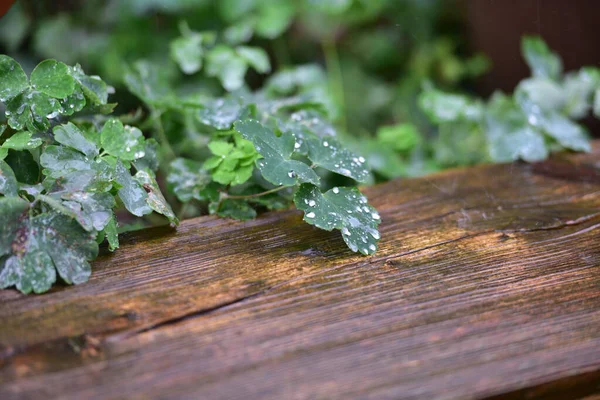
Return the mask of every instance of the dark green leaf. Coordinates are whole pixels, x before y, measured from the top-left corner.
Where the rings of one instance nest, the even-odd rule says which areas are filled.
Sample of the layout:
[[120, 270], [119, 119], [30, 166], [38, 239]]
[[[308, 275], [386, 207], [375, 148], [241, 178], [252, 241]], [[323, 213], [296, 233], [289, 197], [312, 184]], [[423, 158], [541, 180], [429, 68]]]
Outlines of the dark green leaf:
[[134, 215], [139, 217], [151, 213], [152, 211], [147, 201], [148, 197], [147, 193], [137, 180], [132, 177], [129, 171], [119, 159], [116, 165], [116, 180], [121, 187], [118, 191], [118, 194], [128, 211]]
[[150, 207], [153, 210], [167, 217], [171, 223], [178, 224], [179, 222], [176, 216], [168, 203], [164, 197], [151, 171], [147, 170], [141, 170], [136, 173], [135, 178], [142, 186], [147, 193], [147, 202]]
[[71, 68], [70, 69], [70, 74], [79, 84], [86, 98], [94, 105], [106, 105], [108, 100], [108, 86], [99, 76], [87, 76], [79, 64], [78, 64]]
[[55, 140], [64, 145], [79, 151], [89, 157], [95, 157], [100, 152], [95, 143], [89, 141], [81, 130], [74, 124], [69, 122], [69, 123], [57, 126], [53, 129]]
[[18, 184], [14, 172], [6, 162], [0, 159], [0, 194], [7, 196], [17, 196], [18, 192]]
[[244, 138], [251, 141], [254, 145], [257, 152], [264, 157], [257, 162], [260, 170], [265, 179], [275, 185], [292, 186], [298, 183], [307, 182], [318, 184], [319, 178], [313, 170], [307, 165], [291, 158], [296, 141], [293, 135], [286, 133], [278, 137], [269, 129], [261, 125], [258, 121], [252, 120], [246, 120], [235, 123], [235, 130], [241, 134]]
[[116, 218], [113, 214], [104, 229], [104, 232], [109, 245], [109, 250], [114, 251], [119, 248], [118, 231]]
[[211, 178], [208, 172], [202, 168], [201, 163], [181, 158], [178, 158], [171, 163], [167, 181], [169, 186], [169, 190], [175, 194], [180, 201], [187, 202], [194, 198], [201, 200], [205, 200], [200, 194], [202, 190], [210, 183]]
[[221, 217], [230, 218], [240, 220], [248, 220], [256, 218], [256, 211], [249, 205], [247, 200], [239, 199], [226, 199], [217, 204], [215, 203], [211, 204], [212, 208], [211, 213], [215, 213]]
[[306, 142], [308, 149], [308, 157], [315, 165], [344, 176], [349, 177], [359, 182], [364, 182], [369, 179], [370, 174], [368, 169], [365, 164], [365, 158], [357, 155], [344, 147], [337, 141], [333, 138], [319, 138], [314, 136], [307, 138]]
[[10, 150], [5, 160], [7, 164], [11, 167], [14, 172], [18, 182], [29, 184], [36, 184], [39, 180], [39, 168], [37, 163], [29, 151], [18, 151]]

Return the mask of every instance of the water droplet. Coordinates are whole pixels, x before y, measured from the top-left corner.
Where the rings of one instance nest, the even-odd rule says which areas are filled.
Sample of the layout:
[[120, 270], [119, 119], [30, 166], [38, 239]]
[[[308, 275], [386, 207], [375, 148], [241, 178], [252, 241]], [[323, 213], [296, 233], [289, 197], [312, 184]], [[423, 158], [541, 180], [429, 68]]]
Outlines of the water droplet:
[[345, 227], [343, 227], [342, 230], [342, 234], [348, 236], [352, 235], [351, 234], [349, 230]]
[[372, 244], [370, 246], [369, 244], [369, 249], [373, 251], [376, 251], [376, 246]]
[[131, 151], [131, 148], [130, 147], [126, 147], [126, 151], [129, 152]]
[[310, 207], [314, 207], [316, 204], [317, 203], [313, 200], [309, 200], [308, 203], [308, 204]]
[[371, 231], [369, 232], [370, 234], [374, 239], [378, 240], [380, 239], [380, 235], [379, 232], [375, 231]]
[[360, 156], [359, 159], [360, 163], [364, 163], [366, 161], [364, 157]]
[[310, 212], [306, 214], [306, 217], [309, 218], [313, 218], [315, 217], [315, 213], [314, 212]]
[[288, 177], [293, 178], [297, 177], [296, 176], [296, 175], [295, 171], [292, 170], [288, 172]]
[[335, 187], [332, 189], [333, 193], [338, 194], [339, 192], [339, 188], [337, 187]]
[[377, 213], [372, 213], [372, 218], [376, 220], [379, 220], [380, 219], [380, 215]]
[[300, 143], [296, 142], [295, 141], [294, 147], [295, 149], [299, 149], [301, 147]]
[[328, 147], [329, 145], [330, 144], [326, 141], [324, 141], [323, 144], [324, 147]]

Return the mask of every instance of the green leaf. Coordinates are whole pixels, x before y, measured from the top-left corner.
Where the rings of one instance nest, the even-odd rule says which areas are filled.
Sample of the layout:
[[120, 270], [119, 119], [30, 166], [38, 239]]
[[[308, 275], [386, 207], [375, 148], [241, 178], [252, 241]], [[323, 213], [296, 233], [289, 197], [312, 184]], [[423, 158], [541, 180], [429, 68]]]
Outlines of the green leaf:
[[569, 119], [559, 114], [552, 114], [552, 115], [544, 119], [542, 123], [542, 127], [546, 133], [557, 141], [563, 147], [576, 151], [583, 151], [587, 152], [591, 151], [591, 146], [588, 138], [583, 128]]
[[496, 134], [492, 133], [489, 146], [491, 159], [496, 162], [510, 162], [520, 159], [529, 162], [533, 162], [543, 160], [548, 157], [548, 151], [544, 142], [543, 136], [531, 128], [526, 126], [520, 129], [512, 131], [503, 131]]
[[322, 194], [317, 187], [311, 184], [302, 184], [294, 196], [296, 207], [304, 212], [304, 221], [327, 231], [337, 229], [341, 230], [343, 239], [352, 251], [359, 251], [366, 255], [373, 254], [377, 249], [377, 243], [380, 237], [378, 226], [380, 222], [380, 217], [375, 208], [369, 205], [365, 196], [360, 193], [358, 189], [352, 187], [334, 188]]
[[70, 122], [68, 123], [54, 127], [53, 132], [56, 141], [64, 145], [79, 151], [89, 157], [94, 157], [99, 154], [99, 150], [96, 145], [96, 144], [88, 140], [77, 126]]
[[246, 200], [240, 199], [225, 199], [217, 205], [216, 203], [212, 204], [212, 214], [216, 214], [221, 217], [234, 219], [239, 220], [250, 220], [256, 218], [256, 212]]
[[101, 131], [101, 140], [102, 146], [107, 153], [124, 160], [134, 160], [145, 156], [145, 144], [142, 132], [138, 128], [123, 125], [121, 121], [115, 118], [110, 118], [105, 124]]
[[597, 88], [594, 94], [593, 113], [596, 118], [600, 118], [600, 87], [598, 90]]
[[421, 108], [433, 122], [437, 123], [450, 122], [454, 122], [460, 119], [472, 121], [477, 121], [483, 116], [483, 109], [480, 103], [465, 96], [446, 93], [435, 89], [430, 89], [423, 92], [419, 97], [419, 104]]
[[296, 11], [295, 3], [285, 0], [278, 0], [280, 1], [269, 0], [261, 3], [258, 14], [255, 28], [258, 35], [264, 38], [270, 39], [274, 39], [283, 34], [291, 24]]
[[24, 150], [33, 149], [39, 147], [43, 143], [42, 139], [38, 137], [32, 138], [33, 133], [28, 131], [24, 131], [22, 132], [18, 132], [6, 140], [1, 146], [6, 149], [19, 150]]
[[14, 172], [6, 162], [0, 159], [0, 194], [7, 196], [18, 196], [18, 184]]
[[[142, 157], [135, 160], [132, 162], [137, 170], [145, 169], [149, 169], [153, 171], [157, 170], [159, 165], [158, 154], [159, 148], [159, 144], [155, 139], [151, 138], [146, 140]], [[140, 155], [140, 153], [137, 154]]]
[[17, 232], [20, 226], [20, 220], [25, 216], [25, 212], [29, 207], [29, 203], [22, 199], [17, 197], [2, 197], [0, 200], [0, 226], [3, 226], [0, 230], [0, 256], [6, 255], [11, 253], [13, 240], [18, 240], [17, 236]]
[[113, 195], [109, 193], [90, 193], [80, 191], [61, 194], [62, 205], [70, 209], [78, 223], [87, 231], [102, 231], [109, 222], [112, 216], [112, 210], [116, 205]]
[[562, 72], [562, 63], [560, 58], [550, 50], [544, 41], [540, 37], [524, 36], [521, 42], [521, 49], [523, 57], [529, 66], [534, 77], [547, 78], [557, 80], [560, 76]]
[[125, 75], [124, 82], [129, 90], [140, 99], [149, 104], [155, 106], [162, 106], [167, 103], [173, 98], [173, 94], [170, 88], [166, 74], [158, 66], [146, 61], [139, 61], [134, 64]]
[[55, 60], [45, 60], [38, 64], [31, 73], [30, 81], [32, 86], [37, 90], [53, 98], [64, 98], [72, 94], [75, 89], [75, 82], [73, 78], [69, 73], [69, 68], [64, 63], [58, 62]]
[[137, 180], [132, 177], [129, 171], [119, 159], [116, 165], [116, 180], [121, 187], [118, 191], [118, 194], [127, 210], [134, 215], [139, 217], [151, 213], [152, 209], [147, 202], [148, 194]]
[[342, 146], [338, 141], [331, 137], [322, 139], [314, 136], [307, 138], [306, 142], [308, 149], [308, 157], [315, 165], [328, 170], [353, 179], [359, 182], [366, 182], [370, 176], [369, 170], [366, 166], [364, 157], [359, 156]]
[[246, 60], [241, 57], [232, 49], [223, 45], [218, 45], [209, 51], [206, 58], [206, 72], [208, 76], [217, 77], [223, 86], [228, 91], [233, 91], [241, 88], [244, 84], [244, 77], [247, 71], [248, 65]]
[[377, 138], [383, 145], [391, 147], [395, 150], [401, 152], [408, 152], [414, 149], [419, 143], [421, 139], [420, 133], [415, 125], [407, 123], [401, 124], [390, 126], [382, 126], [377, 131]]
[[8, 120], [9, 126], [16, 130], [22, 130], [25, 128], [33, 132], [44, 131], [50, 128], [49, 120], [57, 117], [63, 109], [59, 101], [41, 92], [33, 91], [29, 89], [15, 97], [6, 104], [6, 109], [5, 114]]
[[231, 45], [235, 45], [247, 42], [251, 39], [254, 32], [254, 18], [248, 18], [228, 27], [223, 33], [224, 38], [227, 43]]
[[86, 98], [94, 105], [106, 105], [108, 100], [108, 86], [99, 76], [90, 76], [86, 75], [80, 65], [78, 64], [69, 69], [71, 75], [80, 86]]
[[113, 213], [111, 217], [105, 228], [104, 227], [104, 232], [109, 245], [109, 250], [114, 251], [119, 248], [118, 231], [118, 227], [116, 218]]
[[62, 146], [50, 145], [44, 149], [44, 151], [40, 157], [40, 165], [47, 169], [44, 173], [52, 177], [57, 177], [64, 176], [67, 172], [76, 171], [83, 171], [92, 169], [92, 164], [86, 156], [80, 152], [70, 148]]
[[167, 217], [171, 223], [178, 225], [179, 221], [168, 203], [161, 192], [157, 182], [150, 170], [141, 170], [136, 173], [135, 178], [142, 186], [147, 193], [147, 202], [150, 207], [153, 210]]
[[217, 99], [209, 103], [206, 108], [199, 110], [197, 115], [200, 122], [206, 125], [211, 126], [219, 130], [224, 130], [231, 129], [234, 122], [242, 118], [243, 115], [247, 113], [248, 108], [244, 103], [242, 99], [238, 97], [231, 97]]
[[239, 55], [251, 66], [259, 73], [265, 74], [271, 71], [271, 67], [268, 55], [264, 49], [257, 47], [243, 46], [239, 46], [236, 50]]
[[6, 102], [10, 100], [27, 89], [28, 87], [28, 81], [27, 76], [19, 64], [12, 58], [5, 55], [0, 55], [0, 102]]
[[252, 120], [245, 120], [235, 123], [234, 127], [236, 131], [240, 133], [244, 138], [251, 141], [254, 145], [257, 151], [264, 158], [257, 162], [260, 170], [265, 179], [275, 185], [292, 186], [298, 183], [309, 182], [319, 184], [319, 178], [313, 170], [307, 165], [291, 158], [296, 141], [293, 135], [285, 132], [281, 137], [277, 137], [271, 130], [261, 125], [258, 121]]
[[212, 141], [208, 143], [208, 146], [210, 150], [214, 155], [219, 156], [226, 156], [233, 150], [234, 146], [233, 144], [223, 141]]
[[4, 230], [9, 236], [2, 236], [1, 244], [4, 255], [12, 251], [12, 256], [0, 260], [0, 286], [4, 288], [15, 285], [23, 293], [35, 292], [40, 293], [49, 289], [56, 279], [55, 267], [64, 282], [77, 284], [87, 281], [91, 272], [89, 261], [98, 255], [98, 248], [95, 240], [95, 235], [85, 232], [76, 222], [65, 216], [54, 212], [41, 214], [34, 217], [23, 218], [23, 212], [27, 207], [27, 203], [10, 198], [0, 199], [0, 209], [7, 212], [0, 213], [5, 220]]
[[186, 159], [178, 158], [173, 161], [170, 165], [170, 170], [167, 179], [169, 190], [175, 194], [180, 201], [187, 202], [194, 198], [200, 200], [205, 200], [204, 196], [201, 195], [201, 191], [211, 182], [211, 178], [208, 172], [202, 168], [201, 163]]
[[201, 69], [202, 65], [203, 50], [202, 45], [202, 36], [198, 34], [192, 33], [187, 36], [177, 38], [170, 43], [170, 51], [171, 57], [185, 74], [191, 75], [197, 72]]

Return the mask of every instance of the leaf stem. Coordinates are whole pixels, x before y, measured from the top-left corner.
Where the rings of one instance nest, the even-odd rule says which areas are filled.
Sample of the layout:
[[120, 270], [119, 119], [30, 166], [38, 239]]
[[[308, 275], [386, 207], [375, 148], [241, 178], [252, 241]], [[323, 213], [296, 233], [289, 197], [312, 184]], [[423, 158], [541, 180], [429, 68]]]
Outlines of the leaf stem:
[[224, 198], [235, 199], [244, 199], [260, 197], [266, 195], [280, 191], [288, 187], [289, 186], [281, 186], [266, 191], [254, 194], [246, 195], [230, 195], [226, 193], [222, 193]]
[[335, 41], [332, 34], [332, 36], [325, 38], [322, 42], [322, 46], [325, 57], [326, 67], [330, 82], [330, 86], [340, 108], [341, 114], [341, 122], [343, 130], [347, 131], [347, 120], [343, 78], [341, 65]]
[[151, 119], [152, 117], [154, 127], [160, 143], [166, 150], [168, 161], [170, 161], [176, 158], [176, 155], [169, 142], [167, 138], [161, 118], [162, 115], [162, 111], [159, 111], [153, 108], [151, 111]]

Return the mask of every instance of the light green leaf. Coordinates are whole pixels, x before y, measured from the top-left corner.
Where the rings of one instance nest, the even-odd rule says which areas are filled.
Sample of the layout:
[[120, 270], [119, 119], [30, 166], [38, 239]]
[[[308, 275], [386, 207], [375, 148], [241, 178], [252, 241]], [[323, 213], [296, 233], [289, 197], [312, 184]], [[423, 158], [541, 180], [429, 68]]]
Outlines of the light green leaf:
[[64, 98], [72, 94], [75, 89], [75, 81], [69, 73], [69, 68], [63, 63], [53, 60], [44, 60], [35, 67], [31, 74], [30, 81], [32, 86], [37, 90], [53, 98]]
[[246, 60], [241, 57], [232, 49], [223, 45], [218, 45], [209, 51], [206, 58], [206, 72], [208, 76], [217, 77], [223, 86], [228, 91], [233, 91], [241, 88], [244, 84], [244, 77], [247, 71], [248, 65]]
[[520, 159], [529, 162], [534, 162], [542, 160], [548, 157], [548, 151], [543, 136], [528, 126], [525, 126], [521, 128], [513, 131], [504, 131], [492, 133], [489, 144], [490, 156], [494, 162], [510, 162]]
[[77, 150], [89, 157], [95, 157], [100, 152], [95, 143], [88, 141], [81, 130], [77, 126], [70, 122], [68, 123], [54, 127], [53, 132], [56, 141], [64, 145]]
[[251, 66], [259, 73], [265, 74], [271, 71], [271, 66], [268, 55], [264, 49], [257, 47], [243, 46], [239, 46], [236, 50], [239, 55]]
[[223, 141], [215, 141], [208, 142], [208, 146], [210, 150], [214, 155], [219, 156], [226, 156], [233, 150], [234, 144]]
[[302, 184], [294, 196], [296, 207], [304, 212], [304, 221], [327, 231], [337, 229], [341, 230], [343, 239], [352, 251], [359, 251], [366, 255], [373, 254], [377, 249], [377, 243], [380, 237], [378, 226], [381, 220], [377, 210], [368, 204], [365, 196], [356, 188], [351, 187], [334, 188], [322, 194], [317, 187], [311, 184]]
[[307, 165], [302, 162], [291, 159], [296, 141], [292, 134], [286, 133], [278, 137], [269, 129], [261, 125], [258, 121], [252, 120], [245, 120], [235, 123], [234, 127], [236, 131], [240, 133], [244, 138], [251, 141], [254, 145], [257, 152], [264, 157], [257, 162], [259, 169], [266, 180], [276, 185], [292, 186], [298, 183], [309, 182], [318, 184], [319, 178], [313, 170]]
[[166, 104], [173, 98], [173, 94], [169, 86], [167, 76], [158, 66], [146, 61], [137, 61], [125, 75], [124, 82], [129, 90], [140, 99], [154, 106], [162, 106]]
[[145, 144], [142, 132], [138, 128], [123, 125], [121, 121], [115, 118], [110, 118], [105, 124], [101, 131], [101, 140], [102, 146], [107, 153], [124, 160], [134, 160], [145, 156]]
[[28, 131], [24, 131], [22, 132], [18, 132], [6, 140], [1, 146], [6, 149], [20, 150], [24, 150], [33, 149], [39, 147], [43, 143], [42, 139], [38, 137], [32, 138], [33, 133]]
[[583, 151], [587, 152], [591, 151], [591, 146], [588, 138], [583, 128], [569, 119], [559, 114], [554, 114], [542, 120], [542, 127], [546, 133], [556, 140], [563, 147], [576, 151]]
[[27, 76], [19, 64], [12, 58], [5, 55], [0, 55], [0, 102], [6, 102], [10, 100], [27, 89], [28, 87], [28, 81]]
[[171, 223], [178, 225], [179, 221], [168, 203], [161, 192], [157, 182], [150, 170], [139, 170], [135, 176], [135, 180], [140, 183], [147, 193], [147, 203], [153, 210], [167, 217]]
[[192, 33], [189, 35], [177, 38], [170, 43], [170, 53], [171, 57], [185, 74], [191, 75], [197, 72], [201, 69], [202, 65], [203, 50], [202, 45], [202, 36], [198, 34]]
[[460, 119], [471, 121], [477, 121], [481, 119], [483, 115], [483, 106], [477, 101], [461, 95], [445, 93], [436, 89], [430, 89], [423, 92], [419, 97], [419, 104], [421, 108], [434, 123], [454, 122]]
[[147, 193], [137, 180], [132, 177], [129, 171], [119, 159], [116, 165], [116, 180], [121, 187], [118, 191], [118, 194], [127, 210], [134, 215], [140, 217], [153, 212], [147, 202], [148, 197]]
[[258, 36], [269, 39], [274, 39], [284, 33], [292, 22], [294, 16], [296, 11], [294, 2], [292, 2], [285, 0], [271, 0], [262, 2], [258, 12], [255, 29]]
[[521, 49], [523, 57], [529, 66], [534, 77], [546, 78], [556, 80], [559, 78], [562, 72], [562, 63], [560, 58], [550, 50], [544, 41], [540, 37], [524, 36], [521, 42]]

